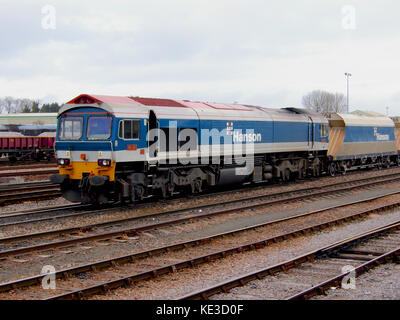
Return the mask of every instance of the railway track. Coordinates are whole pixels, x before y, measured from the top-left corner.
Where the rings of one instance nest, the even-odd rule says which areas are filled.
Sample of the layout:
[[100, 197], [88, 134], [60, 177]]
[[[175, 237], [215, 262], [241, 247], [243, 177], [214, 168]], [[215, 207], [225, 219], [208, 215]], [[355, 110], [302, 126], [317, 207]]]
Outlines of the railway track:
[[[400, 221], [390, 224], [321, 248], [278, 264], [264, 268], [201, 290], [196, 291], [178, 298], [181, 299], [209, 299], [213, 297], [224, 299], [232, 299], [232, 295], [226, 294], [235, 288], [244, 287], [251, 283], [259, 282], [258, 291], [262, 291], [264, 295], [257, 298], [268, 298], [293, 300], [308, 299], [314, 296], [323, 294], [333, 287], [340, 287], [342, 280], [353, 275], [358, 276], [372, 268], [388, 262], [400, 262]], [[289, 290], [283, 283], [290, 282], [292, 294], [287, 295]], [[350, 266], [345, 272], [341, 271], [344, 265]], [[319, 283], [318, 278], [326, 278]], [[306, 284], [317, 281], [311, 285]], [[309, 287], [304, 290], [304, 286]]]
[[[281, 192], [270, 195], [260, 195], [239, 199], [218, 202], [202, 205], [197, 205], [187, 208], [149, 213], [121, 219], [117, 219], [99, 223], [37, 232], [0, 238], [0, 258], [43, 250], [53, 249], [59, 247], [75, 245], [89, 241], [119, 239], [130, 237], [147, 230], [154, 230], [158, 228], [180, 224], [197, 219], [245, 210], [250, 210], [292, 201], [302, 201], [313, 197], [330, 196], [339, 197], [351, 190], [395, 181], [399, 180], [400, 174], [390, 174], [383, 177], [367, 178], [356, 181], [332, 184], [329, 190], [323, 190], [319, 187], [314, 187], [287, 192]], [[22, 221], [14, 220], [5, 222], [5, 219], [11, 219], [23, 217], [27, 214], [6, 216], [0, 217], [0, 227], [30, 225], [34, 222], [53, 221], [90, 214], [101, 214], [115, 210], [115, 208], [109, 208], [101, 210], [86, 210], [82, 206], [83, 210], [69, 212], [64, 216], [56, 210], [58, 216], [42, 217]], [[353, 201], [333, 206], [328, 206], [320, 209], [272, 220], [272, 223], [309, 215], [328, 210], [366, 201], [366, 200]], [[369, 200], [376, 199], [400, 192], [400, 190], [373, 197]], [[49, 241], [49, 236], [55, 238]]]
[[7, 184], [0, 184], [0, 194], [4, 194], [5, 193], [15, 191], [30, 191], [39, 189], [41, 188], [52, 187], [56, 186], [54, 184], [47, 180], [48, 181], [34, 181], [21, 183]]
[[10, 166], [4, 167], [0, 166], [0, 178], [7, 177], [24, 176], [45, 175], [58, 173], [58, 169], [56, 166], [42, 165], [34, 165], [30, 166]]
[[26, 200], [41, 199], [46, 198], [46, 199], [60, 196], [61, 194], [59, 186], [53, 184], [49, 181], [33, 181], [35, 182], [30, 182], [11, 184], [0, 184], [0, 205], [8, 204]]
[[0, 173], [1, 171], [14, 170], [35, 169], [42, 168], [40, 169], [47, 168], [51, 168], [51, 167], [55, 168], [57, 167], [57, 163], [55, 162], [56, 161], [43, 164], [37, 163], [36, 161], [32, 164], [13, 164], [2, 162], [0, 162]]
[[[153, 278], [168, 273], [175, 272], [180, 269], [187, 268], [212, 261], [234, 254], [250, 250], [257, 250], [273, 243], [326, 228], [333, 225], [362, 217], [372, 213], [390, 210], [400, 205], [400, 202], [354, 213], [344, 217], [330, 219], [322, 223], [310, 225], [271, 237], [255, 239], [238, 244], [235, 239], [228, 241], [228, 245], [222, 250], [217, 250], [212, 241], [230, 238], [226, 236], [237, 236], [245, 232], [262, 228], [269, 224], [279, 222], [277, 221], [254, 225], [209, 236], [172, 244], [110, 259], [57, 271], [54, 276], [61, 281], [61, 285], [57, 287], [61, 293], [49, 296], [49, 292], [41, 294], [40, 298], [53, 299], [79, 299], [106, 292], [112, 289], [131, 285], [137, 282]], [[41, 284], [44, 274], [0, 284], [0, 292]], [[175, 255], [174, 262], [167, 264], [168, 258], [172, 251]], [[206, 254], [198, 255], [198, 248], [205, 247]], [[102, 277], [106, 279], [112, 276], [113, 280], [99, 281]], [[190, 254], [186, 251], [194, 247], [194, 252]], [[181, 253], [181, 258], [176, 259], [176, 252]], [[395, 227], [400, 229], [400, 221]], [[205, 297], [202, 291], [199, 297]], [[95, 280], [91, 280], [93, 272]]]
[[[90, 214], [115, 210], [116, 206], [121, 211], [120, 205], [108, 206], [102, 209], [95, 207], [93, 209], [84, 212], [80, 211], [71, 213], [72, 209], [82, 209], [80, 208], [90, 209], [90, 205], [64, 205], [52, 208], [41, 208], [30, 211], [26, 210], [19, 212], [15, 212], [8, 214], [0, 215], [0, 226], [19, 225], [29, 224], [41, 221], [62, 219], [66, 217], [77, 217]], [[262, 195], [250, 197], [242, 197], [229, 203], [238, 203], [242, 201], [262, 199], [268, 197], [279, 200], [279, 198], [283, 197], [282, 201], [286, 201], [285, 197], [302, 194], [306, 194], [309, 196], [321, 195], [321, 193], [310, 194], [308, 193], [320, 190], [320, 187], [308, 187], [304, 188], [299, 188], [294, 190], [281, 192], [272, 192], [266, 195]], [[369, 183], [385, 183], [393, 181], [400, 177], [400, 173], [388, 174], [377, 177], [367, 178], [330, 184], [330, 187], [348, 186], [352, 188], [356, 188], [365, 186], [369, 186]], [[185, 210], [203, 210], [216, 205], [230, 204], [224, 201], [219, 201], [204, 205], [197, 205], [190, 207], [186, 207], [179, 210], [164, 211], [153, 213], [157, 215], [160, 214], [174, 213]], [[141, 208], [144, 204], [133, 204], [122, 208], [127, 210]], [[20, 185], [24, 186], [26, 184], [18, 184], [12, 185], [3, 185], [8, 190], [18, 189]], [[221, 191], [213, 194], [219, 196], [227, 194], [233, 191]], [[201, 198], [209, 197], [211, 194], [201, 194], [196, 197]], [[48, 183], [49, 186], [55, 186], [48, 182], [38, 182], [44, 186]], [[0, 195], [2, 191], [0, 184]], [[264, 189], [268, 192], [268, 187]], [[33, 181], [32, 186], [36, 185]], [[29, 188], [29, 183], [26, 187]]]
[[[68, 217], [77, 217], [85, 215], [108, 212], [116, 209], [121, 210], [140, 209], [147, 205], [147, 202], [125, 205], [122, 209], [119, 204], [113, 205], [109, 205], [101, 209], [94, 207], [90, 210], [91, 205], [64, 205], [48, 208], [40, 208], [33, 210], [25, 210], [13, 212], [6, 214], [0, 214], [0, 227], [15, 225], [27, 225], [35, 222], [51, 220], [54, 221]], [[390, 173], [381, 175], [381, 176], [357, 179], [343, 182], [330, 183], [328, 187], [348, 186], [352, 188], [367, 187], [373, 183], [388, 183], [395, 180], [400, 177], [400, 173]], [[277, 199], [288, 196], [311, 193], [307, 196], [321, 195], [321, 193], [312, 194], [312, 192], [322, 189], [319, 187], [301, 187], [292, 190], [281, 192], [270, 192], [270, 193], [252, 197], [241, 197], [237, 200], [233, 200], [231, 203], [239, 202], [247, 200], [254, 200], [269, 197], [272, 199]], [[166, 213], [174, 213], [185, 210], [202, 210], [220, 204], [222, 205], [228, 203], [223, 201], [215, 202], [205, 205], [198, 205], [190, 207], [186, 207], [179, 210], [173, 210], [160, 212], [156, 212], [155, 215]], [[24, 188], [25, 184], [8, 184], [6, 185], [0, 185], [0, 196], [3, 189], [12, 190]], [[220, 196], [227, 195], [233, 192], [247, 191], [247, 188], [238, 188], [227, 191], [213, 192], [212, 196]], [[269, 192], [270, 186], [255, 187], [251, 190], [261, 190]], [[198, 199], [210, 197], [210, 193], [206, 193], [198, 195], [192, 198]], [[49, 186], [54, 186], [48, 181], [38, 181], [39, 186], [42, 183], [44, 188], [47, 182]], [[32, 182], [33, 190], [36, 182]], [[28, 183], [25, 188], [31, 188]], [[81, 211], [82, 208], [88, 211]], [[75, 213], [74, 210], [80, 210]], [[170, 200], [175, 200], [180, 198]]]

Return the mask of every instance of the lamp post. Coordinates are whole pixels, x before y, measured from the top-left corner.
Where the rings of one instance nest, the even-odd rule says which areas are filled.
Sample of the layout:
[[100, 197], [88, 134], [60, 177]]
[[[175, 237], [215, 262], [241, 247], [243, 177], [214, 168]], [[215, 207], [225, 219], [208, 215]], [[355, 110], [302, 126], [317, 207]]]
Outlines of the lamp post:
[[349, 113], [349, 77], [353, 75], [349, 73], [345, 73], [346, 78], [347, 82], [347, 113]]

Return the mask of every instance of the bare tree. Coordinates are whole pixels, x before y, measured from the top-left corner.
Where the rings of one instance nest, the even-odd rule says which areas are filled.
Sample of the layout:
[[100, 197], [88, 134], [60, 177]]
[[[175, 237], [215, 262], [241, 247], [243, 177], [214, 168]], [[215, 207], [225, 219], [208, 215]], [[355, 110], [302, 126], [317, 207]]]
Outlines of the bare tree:
[[24, 98], [15, 98], [10, 96], [6, 96], [6, 97], [0, 99], [0, 112], [10, 113], [25, 112], [31, 112], [32, 109], [34, 105], [34, 101], [30, 99]]
[[15, 106], [14, 100], [15, 100], [14, 98], [10, 96], [6, 96], [3, 100], [4, 100], [4, 108], [7, 113], [13, 113], [15, 109], [14, 104]]
[[331, 110], [331, 112], [345, 112], [347, 111], [347, 107], [345, 95], [337, 92], [331, 95], [333, 95], [333, 104]]
[[17, 103], [16, 112], [22, 112], [24, 110], [32, 110], [33, 102], [32, 100], [25, 98], [21, 99], [17, 99]]
[[28, 113], [51, 112], [58, 112], [61, 106], [56, 102], [44, 104], [39, 108], [39, 100], [30, 99], [26, 98], [16, 98], [9, 96], [4, 97], [0, 97], [0, 113]]
[[346, 112], [346, 100], [344, 95], [340, 93], [331, 93], [321, 90], [315, 90], [302, 97], [302, 103], [305, 108], [321, 113], [338, 112]]

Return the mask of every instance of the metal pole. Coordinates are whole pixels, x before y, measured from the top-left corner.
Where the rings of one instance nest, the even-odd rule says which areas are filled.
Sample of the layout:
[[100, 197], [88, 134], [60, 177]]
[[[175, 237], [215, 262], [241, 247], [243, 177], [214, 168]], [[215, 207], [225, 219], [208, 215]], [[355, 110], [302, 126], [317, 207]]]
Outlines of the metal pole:
[[347, 113], [349, 113], [349, 78], [347, 75]]
[[345, 73], [346, 78], [347, 82], [347, 113], [349, 113], [349, 77], [352, 75], [349, 73]]

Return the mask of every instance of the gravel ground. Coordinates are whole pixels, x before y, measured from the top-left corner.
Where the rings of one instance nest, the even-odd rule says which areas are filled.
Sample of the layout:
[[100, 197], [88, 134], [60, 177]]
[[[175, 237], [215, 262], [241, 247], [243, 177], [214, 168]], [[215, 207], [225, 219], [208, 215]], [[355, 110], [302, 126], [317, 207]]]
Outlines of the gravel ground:
[[[155, 231], [150, 231], [157, 240], [162, 239], [163, 243], [180, 240], [188, 234], [192, 237], [200, 237], [204, 236], [204, 230], [208, 229], [214, 233], [230, 230], [267, 221], [271, 221], [285, 217], [291, 217], [307, 211], [320, 209], [329, 206], [353, 201], [354, 198], [365, 199], [365, 198], [382, 194], [383, 190], [363, 190], [356, 192], [351, 192], [345, 196], [340, 194], [318, 199], [321, 201], [312, 200], [308, 200], [304, 202], [291, 203], [253, 209], [243, 211], [232, 211], [231, 213], [205, 218], [193, 220], [189, 223], [186, 223], [179, 226], [169, 227], [162, 227], [160, 232]], [[167, 215], [156, 218], [146, 218], [134, 221], [113, 224], [97, 228], [95, 232], [103, 232], [120, 230], [123, 228], [136, 228], [139, 226], [176, 218], [179, 215]], [[58, 229], [53, 227], [51, 222], [38, 222], [27, 225], [23, 229], [14, 226], [6, 227], [2, 227], [0, 235], [4, 237], [33, 232]], [[107, 221], [118, 218], [125, 218], [134, 215], [134, 211], [129, 210], [118, 213], [112, 212], [99, 215], [91, 215], [84, 218], [85, 223], [79, 225], [89, 224]], [[59, 240], [66, 236], [53, 235], [34, 239], [9, 242], [3, 242], [0, 246], [1, 250], [6, 250], [12, 247], [27, 246], [50, 241], [56, 238]], [[74, 218], [69, 218], [69, 224], [65, 222], [56, 224], [61, 227], [76, 227], [78, 224], [73, 224]], [[398, 189], [390, 189], [389, 185], [385, 185], [386, 191], [392, 191]], [[395, 198], [388, 200], [400, 201], [400, 197], [392, 196]], [[380, 201], [384, 205], [386, 200]], [[368, 206], [368, 203], [359, 205]], [[345, 208], [335, 210], [345, 210]]]
[[[281, 259], [285, 260], [292, 256], [301, 254], [325, 244], [331, 244], [332, 238], [340, 240], [347, 232], [347, 236], [354, 235], [355, 230], [359, 232], [392, 221], [399, 220], [400, 212], [396, 211], [391, 213], [371, 215], [359, 223], [348, 223], [342, 226], [327, 229], [309, 236], [303, 236], [295, 239], [272, 245], [266, 248], [240, 254], [189, 270], [183, 271], [157, 279], [137, 284], [133, 289], [119, 289], [105, 296], [98, 296], [99, 299], [108, 298], [112, 299], [117, 298], [134, 298], [169, 298], [190, 292], [189, 288], [194, 289], [193, 285], [206, 285], [207, 281], [211, 284], [220, 281], [228, 276], [233, 276], [257, 267], [261, 267], [263, 262], [269, 265], [276, 263]], [[171, 252], [155, 259], [151, 258], [142, 259], [130, 267], [123, 267], [122, 273], [131, 274], [152, 266], [167, 264], [175, 260], [191, 256], [205, 254], [204, 250], [199, 250], [195, 248], [187, 248], [181, 252]], [[249, 237], [247, 232], [240, 237], [228, 238], [222, 238], [212, 242], [207, 251], [211, 252], [224, 247], [234, 246], [246, 240], [255, 239], [267, 231], [260, 228]], [[82, 281], [71, 280], [58, 282], [61, 287], [72, 288], [78, 288], [85, 281], [85, 286], [97, 280], [115, 279], [113, 272], [121, 274], [121, 269], [108, 269], [110, 276], [105, 278], [104, 274], [94, 275], [86, 274]], [[242, 292], [221, 298], [243, 299], [248, 298], [255, 299], [254, 289], [261, 290], [255, 285], [249, 287], [239, 288]], [[291, 289], [289, 282], [289, 287], [282, 286], [280, 296], [277, 296], [278, 292], [260, 295], [259, 298], [285, 298], [286, 289]], [[17, 298], [21, 297], [18, 291], [0, 295], [0, 299]], [[314, 277], [310, 283], [317, 283], [322, 278]], [[284, 281], [285, 275], [277, 277], [277, 281]], [[184, 283], [185, 279], [191, 279], [190, 284]], [[342, 260], [342, 264], [349, 264], [349, 262]], [[38, 298], [37, 293], [30, 296]], [[51, 294], [62, 293], [58, 290]], [[215, 275], [217, 280], [213, 281]], [[356, 230], [353, 225], [357, 225]]]
[[[78, 253], [72, 249], [66, 261], [66, 253], [49, 251], [49, 257], [18, 257], [13, 261], [2, 261], [0, 267], [0, 278], [6, 280], [18, 278], [27, 275], [40, 273], [41, 267], [45, 264], [53, 264], [56, 268], [72, 266], [131, 252], [139, 251], [145, 248], [154, 247], [176, 241], [177, 239], [182, 240], [213, 233], [223, 230], [228, 230], [233, 227], [246, 225], [247, 218], [241, 214], [238, 220], [238, 212], [227, 216], [223, 226], [219, 220], [217, 224], [211, 219], [203, 219], [206, 221], [188, 223], [184, 225], [166, 228], [155, 232], [149, 232], [129, 241], [118, 243], [109, 242], [81, 245], [81, 249]], [[204, 203], [216, 198], [211, 195], [209, 197], [189, 199], [182, 199], [166, 201], [160, 201], [156, 203], [145, 204], [143, 212], [147, 210], [175, 208], [179, 206], [185, 207], [189, 201], [191, 206], [194, 203]], [[366, 175], [371, 176], [380, 174], [382, 172], [374, 171], [369, 171], [346, 176], [334, 177], [335, 178], [327, 177], [319, 180], [306, 182], [301, 184], [302, 188], [308, 185], [312, 186], [328, 184], [329, 181], [347, 180]], [[295, 184], [289, 185], [269, 187], [246, 191], [246, 197], [249, 193], [254, 194], [261, 194], [268, 190], [275, 192], [286, 191], [293, 188], [300, 188]], [[288, 213], [292, 209], [296, 208], [299, 204], [288, 204], [286, 208], [280, 205], [280, 215], [284, 209]], [[218, 199], [222, 200], [227, 197], [237, 197], [239, 194], [244, 195], [243, 190], [227, 195], [218, 196]], [[259, 212], [255, 212], [252, 222], [261, 221]], [[306, 203], [302, 203], [300, 207], [304, 210], [305, 207], [310, 208], [313, 204]], [[399, 169], [391, 169], [384, 172], [399, 172]], [[271, 212], [268, 212], [269, 218], [271, 218]], [[360, 194], [367, 194], [363, 190]], [[314, 209], [319, 206], [314, 204]], [[352, 196], [357, 193], [352, 192]], [[325, 198], [324, 203], [328, 202]]]
[[[334, 257], [318, 259], [313, 262], [304, 263], [286, 272], [281, 272], [273, 276], [266, 277], [261, 280], [252, 281], [243, 287], [238, 287], [233, 289], [228, 293], [219, 294], [212, 297], [212, 299], [240, 299], [244, 296], [253, 296], [253, 299], [285, 299], [299, 293], [301, 291], [310, 288], [339, 275], [343, 272], [342, 268], [346, 266], [349, 268], [355, 268], [366, 262], [352, 259], [352, 255], [348, 255], [347, 259]], [[367, 242], [358, 245], [352, 248], [355, 250], [378, 251], [384, 253], [398, 248], [400, 244], [400, 231], [395, 231], [388, 235], [368, 240]], [[400, 290], [392, 290], [396, 288], [389, 288], [392, 298], [394, 293], [400, 295]], [[378, 281], [382, 279], [383, 275], [393, 275], [388, 272], [380, 273], [381, 278]], [[333, 288], [330, 292], [335, 293], [337, 288]], [[379, 296], [382, 288], [381, 286], [379, 291], [376, 296]], [[387, 287], [387, 282], [385, 282], [383, 287]], [[397, 289], [400, 289], [400, 284], [397, 284]], [[353, 290], [343, 290], [350, 293]], [[394, 284], [389, 278], [389, 283]]]
[[[50, 174], [41, 174], [41, 171], [51, 169], [57, 169], [55, 168], [57, 167], [53, 166], [52, 167], [44, 168], [35, 168], [29, 169], [29, 170], [32, 174], [30, 175], [18, 175], [19, 172], [27, 172], [28, 170], [28, 169], [10, 170], [1, 170], [0, 173], [0, 184], [5, 184], [10, 183], [10, 184], [27, 182], [39, 180], [49, 180]], [[9, 173], [15, 173], [15, 175], [14, 176], [4, 177], [1, 176], [1, 174]]]
[[329, 279], [339, 273], [343, 265], [352, 265], [355, 261], [342, 259], [339, 261], [331, 261], [328, 263], [323, 260], [318, 260], [313, 263], [304, 263], [294, 269], [271, 276], [266, 277], [261, 280], [248, 282], [244, 287], [237, 287], [232, 289], [227, 293], [218, 294], [209, 298], [212, 300], [236, 300], [240, 299], [249, 300], [280, 300], [288, 298], [296, 293], [309, 288]]
[[400, 300], [400, 264], [389, 263], [375, 268], [361, 275], [360, 277], [356, 278], [355, 287], [354, 289], [349, 289], [335, 288], [328, 291], [326, 296], [317, 296], [312, 298], [312, 300]]
[[[286, 216], [290, 216], [310, 210], [316, 209], [337, 203], [342, 203], [347, 199], [343, 198], [332, 200], [323, 200], [322, 202], [304, 203], [301, 209], [282, 211], [278, 210], [257, 215], [251, 217], [234, 214], [230, 214], [230, 219], [221, 224], [213, 218], [204, 219], [200, 221], [194, 221], [178, 226], [161, 228], [157, 230], [141, 233], [133, 239], [119, 242], [110, 241], [87, 243], [83, 243], [77, 247], [71, 245], [67, 261], [65, 252], [61, 250], [49, 250], [36, 255], [23, 254], [13, 259], [4, 260], [0, 264], [0, 282], [40, 273], [41, 267], [45, 264], [52, 264], [58, 269], [114, 257], [121, 255], [149, 249], [181, 241], [212, 235], [218, 233], [269, 221]], [[353, 212], [346, 207], [330, 210], [322, 213], [272, 225], [263, 228], [263, 236], [268, 237], [295, 230], [302, 227], [319, 222], [324, 222], [338, 216], [348, 216]], [[395, 195], [372, 202], [374, 207], [392, 202], [400, 201], [400, 195]], [[252, 235], [259, 236], [260, 230], [243, 233], [242, 240], [253, 239]], [[380, 192], [376, 190], [367, 193], [363, 191], [363, 196], [367, 197]], [[364, 209], [371, 208], [372, 204], [362, 203]], [[348, 200], [354, 197], [349, 195]]]
[[[156, 211], [169, 210], [210, 203], [210, 201], [223, 201], [235, 198], [243, 198], [252, 195], [261, 195], [269, 193], [274, 193], [297, 190], [308, 187], [324, 187], [328, 186], [332, 183], [336, 183], [350, 181], [362, 178], [369, 178], [379, 176], [383, 174], [400, 173], [400, 168], [395, 167], [381, 171], [375, 170], [369, 170], [352, 173], [344, 176], [326, 177], [322, 177], [315, 180], [311, 180], [299, 181], [287, 184], [278, 184], [261, 186], [256, 188], [243, 190], [233, 190], [228, 194], [211, 194], [206, 196], [181, 198], [169, 200], [159, 200], [155, 202], [139, 204], [133, 211], [136, 213], [147, 213]], [[67, 204], [71, 203], [60, 197], [50, 200], [46, 200], [28, 201], [21, 203], [10, 205], [0, 207], [0, 213], [7, 213], [22, 210], [26, 210], [40, 208], [45, 208], [49, 206]], [[33, 175], [31, 176], [8, 177], [0, 178], [0, 183], [18, 183], [26, 181], [43, 180], [48, 180], [50, 175]]]
[[118, 289], [104, 295], [93, 296], [93, 299], [172, 299], [190, 293], [191, 291], [210, 286], [236, 276], [275, 264], [280, 263], [286, 260], [318, 248], [357, 234], [364, 232], [385, 224], [398, 221], [400, 217], [400, 212], [396, 211], [383, 215], [370, 217], [364, 220], [345, 224], [320, 231], [308, 236], [303, 236], [272, 245], [255, 251], [246, 252], [227, 257], [210, 263], [201, 265], [190, 269], [186, 269], [151, 280], [139, 283], [128, 289]]
[[0, 214], [9, 214], [17, 211], [26, 210], [32, 210], [51, 207], [54, 206], [67, 205], [72, 203], [68, 201], [61, 197], [56, 197], [56, 198], [45, 200], [38, 200], [26, 201], [19, 203], [14, 204], [0, 207]]
[[[158, 203], [153, 205], [147, 204], [141, 205], [134, 209], [111, 210], [97, 214], [93, 212], [90, 214], [81, 216], [60, 218], [56, 220], [50, 220], [37, 222], [33, 222], [29, 224], [1, 227], [1, 233], [4, 237], [8, 237], [30, 233], [49, 231], [82, 226], [91, 225], [123, 219], [156, 212], [162, 212], [166, 210], [180, 209], [196, 205], [191, 201], [185, 201], [173, 200], [169, 204], [162, 206]], [[276, 204], [245, 210], [236, 210], [230, 213], [219, 215], [212, 219], [218, 219], [218, 223], [224, 223], [234, 218], [236, 219], [238, 214], [243, 218], [249, 216], [263, 214], [267, 212], [279, 212], [284, 210], [288, 211], [297, 209], [300, 210], [304, 202], [295, 201], [297, 202], [291, 202]], [[186, 215], [182, 213], [156, 217], [155, 219], [151, 218], [147, 218], [140, 221], [126, 221], [122, 224], [127, 228], [134, 228], [139, 225], [158, 222], [177, 218]], [[333, 194], [332, 197], [342, 197], [351, 195], [357, 197], [370, 188], [362, 188], [364, 189], [347, 192]], [[259, 203], [264, 200], [253, 201], [255, 200], [249, 200], [241, 203], [230, 205], [220, 205], [219, 208], [234, 208], [240, 205]], [[389, 190], [400, 186], [400, 182], [379, 185], [379, 188]], [[214, 207], [210, 209], [203, 209], [203, 211], [191, 210], [188, 214], [197, 214], [201, 212], [203, 213], [217, 209]], [[106, 227], [109, 231], [119, 229], [117, 222], [114, 228]], [[316, 197], [304, 201], [306, 202], [316, 202]], [[322, 199], [328, 199], [332, 196], [323, 196]], [[193, 228], [199, 228], [196, 224]], [[194, 203], [198, 199], [193, 199]], [[172, 207], [173, 203], [177, 205]]]
[[[49, 174], [36, 174], [41, 172], [45, 168], [31, 168], [32, 175], [18, 176], [18, 172], [21, 171], [25, 172], [28, 169], [12, 170], [2, 170], [0, 173], [0, 184], [12, 184], [28, 182], [37, 181], [49, 181]], [[40, 200], [26, 201], [19, 203], [2, 206], [0, 208], [0, 214], [8, 214], [16, 211], [25, 210], [29, 210], [39, 208], [46, 208], [50, 206], [62, 205], [71, 203], [61, 197], [55, 197], [57, 198], [46, 200]], [[5, 173], [6, 172], [15, 172], [15, 176], [9, 177], [1, 177], [1, 173]], [[54, 164], [53, 166], [49, 166], [49, 170], [55, 168]]]

